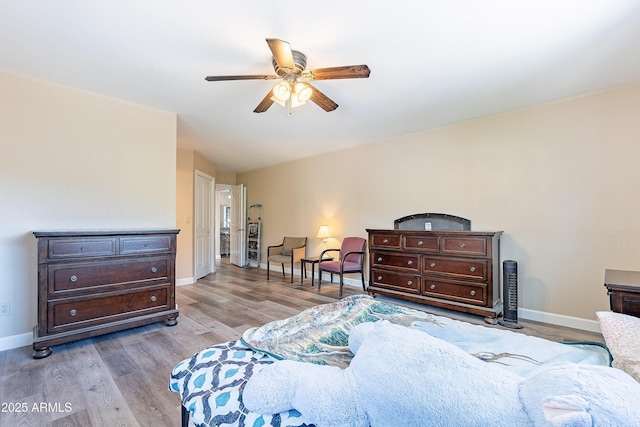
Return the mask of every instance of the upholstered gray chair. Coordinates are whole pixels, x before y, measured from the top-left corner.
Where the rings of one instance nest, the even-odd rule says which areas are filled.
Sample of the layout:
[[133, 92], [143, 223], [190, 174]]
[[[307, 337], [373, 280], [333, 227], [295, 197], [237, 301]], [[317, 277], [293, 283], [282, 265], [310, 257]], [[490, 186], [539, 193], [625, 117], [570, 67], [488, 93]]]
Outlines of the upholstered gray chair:
[[366, 291], [364, 275], [364, 264], [366, 243], [366, 239], [358, 237], [346, 237], [343, 241], [340, 249], [328, 249], [323, 251], [320, 256], [320, 260], [327, 252], [338, 251], [339, 255], [337, 260], [327, 261], [323, 261], [319, 262], [319, 275], [318, 288], [320, 291], [322, 276], [322, 272], [326, 271], [331, 273], [331, 281], [333, 281], [333, 274], [339, 274], [340, 280], [339, 296], [342, 297], [343, 289], [343, 278], [344, 274], [356, 273], [360, 272], [362, 281], [363, 290]]
[[285, 275], [285, 264], [291, 264], [291, 281], [293, 284], [293, 279], [294, 263], [302, 261], [300, 260], [306, 256], [306, 237], [284, 237], [283, 241], [280, 245], [269, 246], [267, 250], [267, 280], [269, 280], [269, 263], [280, 263], [282, 266], [282, 270], [283, 278]]

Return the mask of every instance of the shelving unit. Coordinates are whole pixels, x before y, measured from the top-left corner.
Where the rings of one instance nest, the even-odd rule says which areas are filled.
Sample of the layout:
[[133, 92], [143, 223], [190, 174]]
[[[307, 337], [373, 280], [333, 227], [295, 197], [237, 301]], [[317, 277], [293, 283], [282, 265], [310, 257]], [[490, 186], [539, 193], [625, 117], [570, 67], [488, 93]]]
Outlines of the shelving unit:
[[[260, 267], [261, 248], [261, 212], [262, 204], [254, 204], [249, 207], [247, 218], [247, 266], [258, 268]], [[257, 216], [252, 216], [252, 210], [257, 211]]]

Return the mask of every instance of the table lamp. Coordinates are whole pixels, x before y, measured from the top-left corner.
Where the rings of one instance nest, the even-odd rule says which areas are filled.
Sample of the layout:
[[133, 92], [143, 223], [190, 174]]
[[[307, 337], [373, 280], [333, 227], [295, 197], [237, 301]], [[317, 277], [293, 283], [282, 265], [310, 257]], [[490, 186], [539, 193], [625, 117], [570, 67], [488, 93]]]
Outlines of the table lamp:
[[321, 225], [319, 228], [317, 235], [317, 238], [322, 238], [323, 240], [323, 251], [327, 249], [326, 248], [327, 239], [333, 236], [331, 230], [328, 225]]

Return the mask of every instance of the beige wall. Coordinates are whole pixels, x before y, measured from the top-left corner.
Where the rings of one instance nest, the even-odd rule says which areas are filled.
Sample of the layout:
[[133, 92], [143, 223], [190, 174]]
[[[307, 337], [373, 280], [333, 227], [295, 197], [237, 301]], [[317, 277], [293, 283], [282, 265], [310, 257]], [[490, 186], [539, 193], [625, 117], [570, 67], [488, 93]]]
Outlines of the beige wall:
[[11, 315], [0, 317], [0, 349], [30, 343], [32, 329], [36, 321], [36, 288], [37, 278], [35, 230], [151, 228], [176, 228], [176, 115], [6, 72], [0, 70], [0, 115], [2, 122], [0, 129], [0, 269], [0, 302], [11, 303]]
[[637, 165], [640, 154], [640, 83], [589, 95], [424, 132], [380, 143], [309, 158], [239, 174], [236, 180], [248, 187], [248, 204], [262, 203], [264, 247], [281, 241], [283, 235], [304, 235], [310, 237], [308, 254], [318, 254], [323, 244], [315, 235], [320, 224], [327, 223], [333, 228], [336, 239], [329, 241], [329, 246], [337, 247], [344, 236], [366, 236], [365, 228], [392, 228], [394, 219], [414, 213], [429, 212], [447, 213], [472, 219], [472, 230], [503, 230], [501, 259], [518, 260], [521, 313], [528, 318], [557, 321], [564, 316], [594, 320], [596, 310], [608, 310], [608, 299], [603, 283], [604, 270], [608, 268], [640, 270], [640, 221], [636, 218], [640, 207], [640, 170]]
[[179, 149], [177, 151], [176, 176], [176, 198], [177, 202], [176, 211], [176, 227], [181, 230], [177, 239], [176, 272], [176, 279], [179, 283], [192, 281], [193, 273], [193, 222], [194, 180], [194, 169], [193, 150]]

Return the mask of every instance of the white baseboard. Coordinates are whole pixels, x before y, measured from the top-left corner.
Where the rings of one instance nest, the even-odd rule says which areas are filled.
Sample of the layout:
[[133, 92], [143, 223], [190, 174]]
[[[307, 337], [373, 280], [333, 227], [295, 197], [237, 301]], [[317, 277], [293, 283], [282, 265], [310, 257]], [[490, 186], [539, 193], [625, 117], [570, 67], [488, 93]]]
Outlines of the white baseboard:
[[519, 308], [518, 311], [518, 316], [524, 319], [572, 328], [594, 332], [601, 333], [600, 327], [598, 321], [575, 317], [550, 313], [527, 309]]
[[32, 345], [33, 341], [33, 333], [29, 332], [30, 333], [26, 333], [0, 338], [0, 351], [8, 350], [20, 347]]
[[194, 284], [197, 281], [192, 277], [188, 278], [176, 279], [176, 286], [178, 286]]

